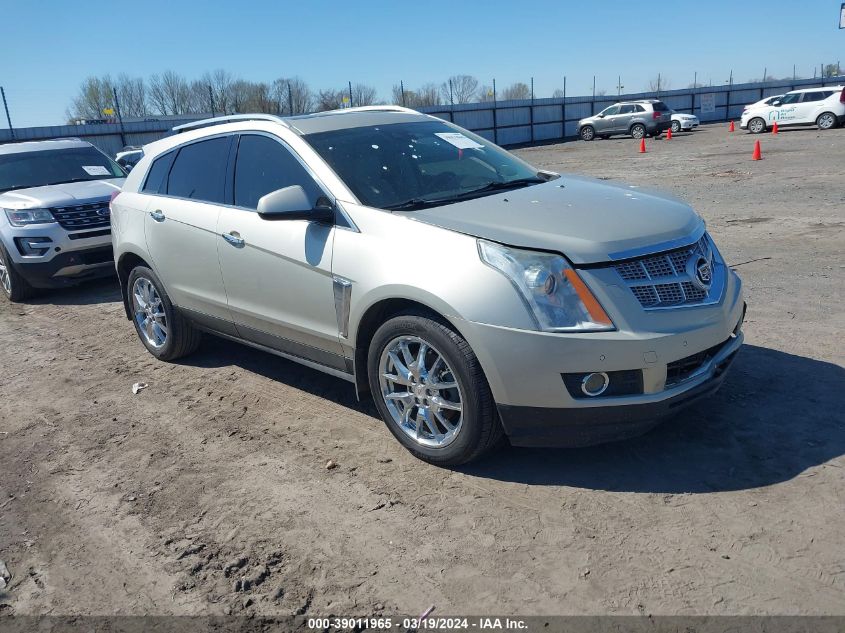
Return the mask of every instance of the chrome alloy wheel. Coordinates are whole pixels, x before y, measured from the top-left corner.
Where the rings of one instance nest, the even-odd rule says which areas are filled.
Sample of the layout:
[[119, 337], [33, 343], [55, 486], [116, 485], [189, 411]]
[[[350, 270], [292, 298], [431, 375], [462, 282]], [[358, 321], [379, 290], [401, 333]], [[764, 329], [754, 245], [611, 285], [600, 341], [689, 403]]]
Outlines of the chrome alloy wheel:
[[830, 113], [823, 113], [818, 119], [817, 124], [820, 129], [830, 129], [834, 127], [836, 123], [836, 119], [834, 115]]
[[395, 424], [410, 438], [421, 445], [430, 448], [442, 448], [454, 441], [460, 432], [463, 419], [461, 390], [454, 373], [441, 353], [429, 343], [416, 336], [401, 336], [390, 341], [383, 351], [379, 363], [379, 380], [382, 398]]
[[147, 343], [155, 349], [159, 349], [166, 344], [168, 332], [168, 326], [163, 304], [161, 298], [152, 282], [148, 278], [140, 277], [133, 283], [132, 294], [132, 304], [135, 322]]
[[0, 255], [0, 283], [6, 295], [11, 295], [11, 280], [9, 271], [5, 262]]

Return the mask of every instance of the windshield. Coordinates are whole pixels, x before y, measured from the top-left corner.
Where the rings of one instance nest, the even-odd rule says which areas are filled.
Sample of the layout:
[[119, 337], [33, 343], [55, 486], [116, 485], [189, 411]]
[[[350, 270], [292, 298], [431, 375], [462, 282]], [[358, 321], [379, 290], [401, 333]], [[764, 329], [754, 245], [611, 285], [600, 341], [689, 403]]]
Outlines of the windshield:
[[440, 121], [421, 121], [335, 130], [307, 135], [306, 139], [334, 170], [363, 204], [377, 208], [410, 210], [449, 203], [543, 181], [530, 165], [474, 134], [462, 132]]
[[18, 189], [71, 182], [125, 177], [125, 172], [113, 161], [93, 147], [79, 147], [75, 148], [44, 150], [0, 155], [0, 192]]

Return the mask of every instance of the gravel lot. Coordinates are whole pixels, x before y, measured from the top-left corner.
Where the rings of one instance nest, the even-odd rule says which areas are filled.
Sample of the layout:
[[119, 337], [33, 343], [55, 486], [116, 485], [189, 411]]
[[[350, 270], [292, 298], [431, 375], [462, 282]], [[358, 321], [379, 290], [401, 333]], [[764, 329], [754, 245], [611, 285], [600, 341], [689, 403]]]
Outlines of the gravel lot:
[[[824, 133], [808, 129], [763, 136], [763, 162], [750, 161], [755, 138], [720, 124], [654, 142], [642, 156], [631, 138], [520, 149], [519, 154], [540, 167], [668, 189], [691, 202], [706, 220], [723, 253], [744, 278], [749, 307], [746, 345], [720, 393], [637, 440], [587, 449], [557, 450], [503, 449], [481, 463], [450, 472], [410, 458], [386, 430], [370, 403], [358, 403], [349, 384], [251, 349], [208, 337], [198, 353], [178, 364], [160, 364], [144, 351], [123, 313], [115, 283], [107, 280], [18, 305], [0, 302], [0, 553], [12, 576], [0, 597], [0, 614], [418, 614], [434, 603], [438, 614], [845, 614], [845, 309], [845, 211], [845, 128]], [[130, 386], [140, 380], [150, 387], [134, 396]]]

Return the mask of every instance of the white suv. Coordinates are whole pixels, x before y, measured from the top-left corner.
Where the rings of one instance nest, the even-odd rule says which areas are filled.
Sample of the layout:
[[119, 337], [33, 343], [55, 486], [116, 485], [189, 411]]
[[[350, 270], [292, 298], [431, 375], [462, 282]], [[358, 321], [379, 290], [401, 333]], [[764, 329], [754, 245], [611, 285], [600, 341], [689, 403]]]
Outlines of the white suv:
[[750, 106], [743, 113], [741, 119], [741, 128], [756, 134], [764, 132], [776, 122], [779, 127], [798, 125], [817, 125], [819, 129], [833, 129], [845, 121], [845, 88], [841, 86], [828, 86], [824, 87], [792, 91], [775, 100], [769, 105], [761, 103]]

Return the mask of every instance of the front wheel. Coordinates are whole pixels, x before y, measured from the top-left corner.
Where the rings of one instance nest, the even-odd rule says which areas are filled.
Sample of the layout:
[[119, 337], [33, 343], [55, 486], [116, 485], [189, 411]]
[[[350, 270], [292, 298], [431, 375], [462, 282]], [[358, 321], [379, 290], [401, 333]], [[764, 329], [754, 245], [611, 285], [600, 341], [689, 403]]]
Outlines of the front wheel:
[[150, 353], [160, 360], [171, 361], [187, 355], [195, 351], [200, 342], [201, 334], [172, 304], [161, 282], [152, 270], [144, 266], [138, 266], [131, 271], [127, 283], [127, 288], [133, 324], [141, 341]]
[[829, 112], [825, 112], [820, 115], [817, 119], [816, 123], [819, 129], [826, 130], [835, 128], [837, 123], [837, 119], [835, 115]]
[[645, 137], [646, 133], [646, 128], [641, 124], [636, 124], [631, 127], [630, 132], [631, 136], [635, 139], [641, 139]]
[[750, 132], [754, 134], [765, 132], [766, 128], [766, 123], [762, 118], [756, 117], [749, 121], [747, 127]]
[[582, 140], [587, 141], [592, 141], [595, 136], [595, 129], [591, 126], [584, 126], [580, 131], [580, 136]]
[[388, 320], [376, 332], [369, 347], [367, 368], [369, 384], [379, 412], [392, 434], [415, 456], [430, 463], [443, 466], [456, 466], [474, 460], [495, 446], [503, 436], [492, 395], [478, 360], [466, 340], [446, 324], [421, 314], [408, 313]]
[[672, 133], [675, 134], [679, 133], [681, 130], [681, 124], [677, 121], [672, 121], [671, 126]]
[[0, 244], [0, 289], [8, 300], [16, 303], [30, 298], [36, 294], [36, 290], [18, 273], [11, 263], [11, 260], [3, 244]]

